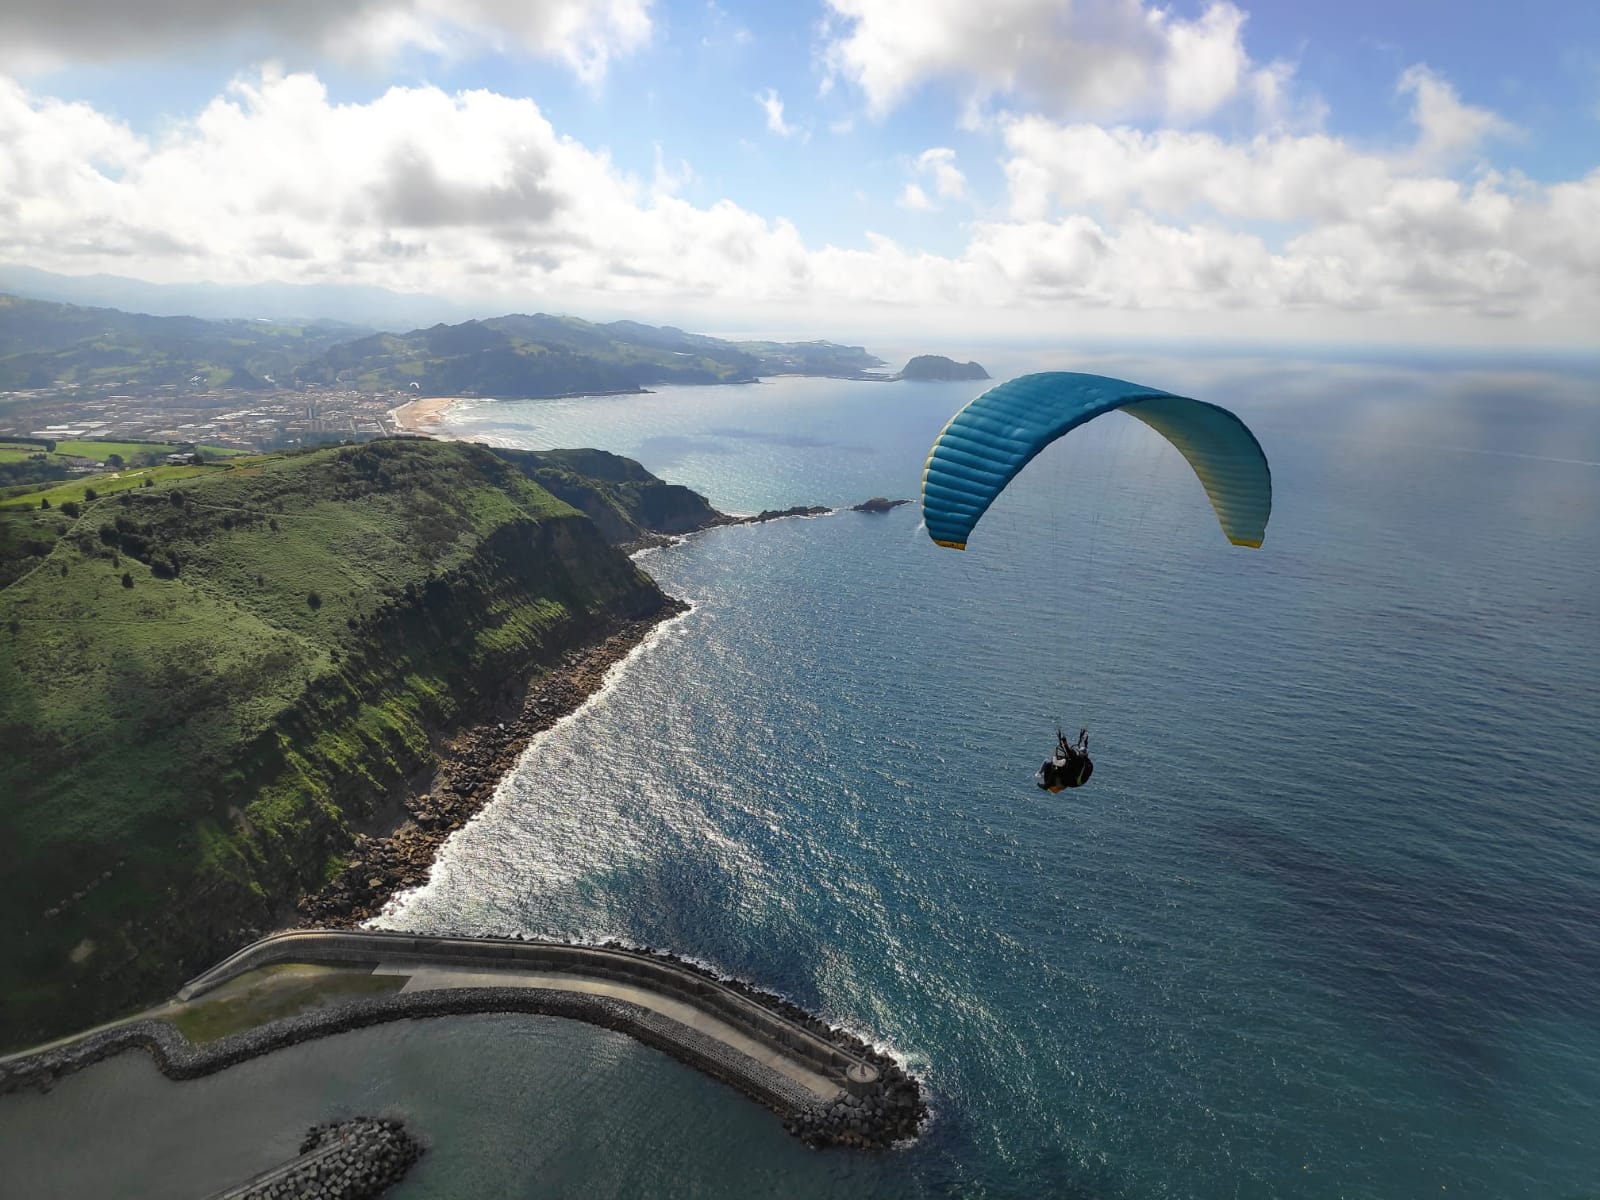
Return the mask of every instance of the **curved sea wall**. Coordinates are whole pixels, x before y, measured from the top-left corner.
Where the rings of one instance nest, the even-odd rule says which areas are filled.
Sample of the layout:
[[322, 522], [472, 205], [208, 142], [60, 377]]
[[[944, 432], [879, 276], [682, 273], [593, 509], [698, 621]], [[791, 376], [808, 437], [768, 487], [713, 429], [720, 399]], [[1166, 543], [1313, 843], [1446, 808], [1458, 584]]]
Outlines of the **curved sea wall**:
[[564, 974], [623, 982], [682, 1001], [839, 1083], [838, 1091], [828, 1098], [712, 1036], [644, 1006], [611, 996], [543, 987], [473, 987], [415, 991], [358, 1000], [277, 1021], [201, 1046], [192, 1045], [172, 1026], [157, 1020], [139, 1021], [93, 1033], [70, 1043], [0, 1063], [0, 1094], [31, 1086], [48, 1087], [57, 1078], [129, 1049], [147, 1049], [170, 1079], [197, 1078], [271, 1051], [332, 1034], [401, 1019], [507, 1012], [566, 1017], [624, 1033], [724, 1082], [784, 1117], [787, 1130], [811, 1144], [880, 1148], [915, 1135], [928, 1112], [918, 1083], [886, 1056], [784, 1002], [747, 986], [716, 978], [681, 961], [623, 949], [501, 939], [436, 938], [377, 931], [321, 931], [277, 934], [245, 948], [187, 984], [177, 999], [189, 1001], [246, 972], [275, 963], [300, 962], [347, 965], [408, 964]]

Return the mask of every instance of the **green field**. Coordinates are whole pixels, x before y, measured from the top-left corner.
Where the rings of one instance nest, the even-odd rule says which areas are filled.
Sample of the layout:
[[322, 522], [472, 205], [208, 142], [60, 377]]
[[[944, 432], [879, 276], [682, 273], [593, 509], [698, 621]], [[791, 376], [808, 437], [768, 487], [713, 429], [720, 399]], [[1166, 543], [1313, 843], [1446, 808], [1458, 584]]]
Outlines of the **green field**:
[[122, 491], [143, 487], [146, 477], [156, 481], [168, 481], [228, 470], [227, 465], [209, 466], [165, 466], [142, 468], [80, 476], [64, 482], [53, 482], [0, 499], [0, 509], [17, 509], [40, 508], [42, 500], [48, 499], [53, 507], [65, 501], [83, 501], [87, 491], [93, 489], [101, 498]]
[[[432, 761], [432, 738], [556, 657], [608, 613], [648, 611], [663, 602], [654, 585], [579, 512], [531, 481], [538, 456], [500, 457], [481, 447], [414, 439], [246, 458], [213, 467], [154, 468], [152, 487], [130, 472], [50, 489], [63, 498], [96, 487], [77, 515], [38, 508], [39, 492], [12, 498], [0, 512], [0, 911], [0, 1046], [35, 1040], [156, 998], [260, 929], [282, 922], [294, 897], [340, 869], [353, 825], [369, 817], [399, 784]], [[597, 505], [620, 515], [647, 486], [632, 479]]]
[[[101, 462], [109, 455], [115, 453], [127, 460], [140, 453], [154, 453], [163, 456], [178, 452], [178, 443], [169, 443], [105, 441], [90, 439], [56, 441], [56, 454], [91, 458]], [[248, 450], [204, 444], [198, 444], [197, 448], [202, 454], [226, 457], [250, 454]]]
[[[89, 477], [73, 474], [85, 458], [100, 463], [112, 455], [119, 455], [123, 461], [115, 470], [124, 472], [150, 469], [163, 466], [168, 455], [178, 452], [178, 447], [171, 443], [66, 440], [57, 442], [55, 451], [47, 451], [42, 445], [0, 438], [0, 498], [17, 496], [31, 487], [42, 494], [55, 484], [65, 481], [82, 482]], [[248, 455], [253, 452], [227, 447], [202, 445], [197, 448], [204, 460], [219, 461]]]
[[253, 971], [185, 1007], [168, 1019], [191, 1043], [202, 1044], [274, 1021], [352, 999], [398, 992], [409, 980], [409, 975], [376, 975], [356, 969], [297, 964], [278, 964]]

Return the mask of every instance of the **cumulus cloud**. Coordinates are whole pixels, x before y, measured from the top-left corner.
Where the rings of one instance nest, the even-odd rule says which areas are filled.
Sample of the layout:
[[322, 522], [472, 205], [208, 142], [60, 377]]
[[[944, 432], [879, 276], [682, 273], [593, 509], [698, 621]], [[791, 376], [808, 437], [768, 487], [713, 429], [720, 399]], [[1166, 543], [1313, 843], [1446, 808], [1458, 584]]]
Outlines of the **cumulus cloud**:
[[[967, 177], [955, 166], [955, 151], [946, 147], [934, 147], [922, 152], [912, 164], [914, 172], [930, 181], [935, 192], [942, 198], [962, 200], [966, 198]], [[940, 207], [916, 179], [905, 184], [896, 201], [900, 207], [914, 211], [936, 211]]]
[[1243, 12], [1227, 0], [1214, 0], [1192, 21], [1140, 0], [992, 0], [978, 5], [967, 0], [922, 0], [911, 6], [896, 0], [826, 0], [839, 23], [830, 23], [825, 54], [829, 69], [860, 87], [873, 114], [884, 115], [926, 81], [945, 77], [966, 90], [971, 103], [1008, 95], [1062, 114], [1120, 118], [1156, 114], [1181, 123], [1204, 118], [1243, 92], [1257, 95], [1282, 91], [1285, 66], [1254, 68], [1242, 44]]
[[[1003, 129], [1011, 209], [971, 225], [960, 251], [936, 255], [872, 234], [860, 248], [807, 245], [796, 226], [725, 201], [698, 206], [676, 193], [693, 171], [657, 155], [652, 179], [636, 179], [601, 152], [560, 134], [534, 102], [479, 90], [451, 94], [434, 87], [394, 88], [364, 103], [335, 104], [314, 75], [267, 71], [239, 81], [190, 119], [149, 138], [87, 104], [54, 102], [0, 76], [0, 258], [71, 273], [106, 271], [160, 280], [355, 282], [462, 296], [539, 295], [573, 308], [625, 297], [686, 310], [700, 299], [734, 309], [765, 302], [834, 313], [861, 303], [954, 314], [1052, 312], [1248, 313], [1254, 330], [1263, 314], [1368, 314], [1369, 328], [1388, 328], [1400, 313], [1565, 321], [1569, 330], [1600, 327], [1600, 171], [1548, 186], [1477, 170], [1462, 178], [1416, 165], [1416, 145], [1466, 145], [1437, 131], [1463, 126], [1418, 115], [1416, 143], [1383, 155], [1323, 134], [1268, 133], [1238, 144], [1192, 130], [1139, 131], [1014, 118]], [[900, 202], [915, 209], [966, 196], [970, 186], [947, 146], [922, 152]]]
[[0, 10], [0, 62], [16, 69], [39, 69], [70, 62], [111, 60], [201, 46], [210, 41], [238, 35], [260, 35], [284, 45], [305, 47], [347, 58], [381, 58], [406, 48], [459, 56], [487, 49], [517, 51], [564, 61], [580, 77], [593, 83], [603, 77], [612, 58], [635, 51], [650, 39], [652, 0], [358, 0], [334, 4], [322, 0], [159, 0], [155, 3], [130, 3], [125, 0], [9, 0]]
[[1398, 91], [1413, 97], [1412, 119], [1419, 129], [1417, 156], [1426, 161], [1446, 161], [1476, 149], [1486, 139], [1493, 136], [1505, 136], [1513, 132], [1512, 127], [1490, 111], [1463, 104], [1450, 83], [1421, 63], [1410, 67], [1399, 78]]
[[[1600, 308], [1594, 264], [1600, 252], [1600, 172], [1552, 188], [1486, 171], [1467, 181], [1444, 174], [1443, 165], [1509, 128], [1493, 113], [1463, 104], [1448, 83], [1420, 66], [1401, 75], [1399, 90], [1412, 96], [1416, 141], [1383, 154], [1325, 134], [1263, 134], [1238, 143], [1204, 132], [1056, 124], [1039, 117], [1012, 118], [1004, 128], [1012, 224], [986, 231], [979, 241], [1002, 243], [1017, 229], [1076, 228], [1091, 213], [1120, 261], [1138, 260], [1140, 294], [1164, 294], [1181, 306], [1186, 295], [1210, 294], [1220, 302], [1368, 311], [1463, 309], [1486, 315], [1540, 315]], [[1266, 223], [1275, 233], [1239, 233]]]

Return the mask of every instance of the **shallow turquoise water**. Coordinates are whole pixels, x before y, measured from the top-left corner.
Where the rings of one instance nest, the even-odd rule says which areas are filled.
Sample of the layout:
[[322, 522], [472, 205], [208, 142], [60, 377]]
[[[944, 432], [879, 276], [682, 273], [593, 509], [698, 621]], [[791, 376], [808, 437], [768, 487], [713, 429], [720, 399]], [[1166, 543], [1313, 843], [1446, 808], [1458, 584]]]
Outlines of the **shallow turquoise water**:
[[[1583, 374], [1517, 370], [1426, 373], [1400, 365], [1103, 359], [1068, 363], [1223, 402], [1250, 421], [1273, 463], [1277, 506], [1263, 551], [1229, 548], [1180, 459], [1134, 421], [1098, 421], [1034, 463], [980, 527], [967, 555], [934, 549], [913, 508], [710, 531], [640, 562], [695, 609], [652, 640], [601, 699], [533, 745], [496, 803], [453, 841], [432, 882], [388, 919], [406, 929], [622, 938], [691, 955], [879, 1036], [929, 1081], [938, 1116], [918, 1146], [883, 1160], [799, 1150], [763, 1112], [650, 1052], [593, 1032], [513, 1018], [334, 1039], [253, 1089], [240, 1069], [206, 1083], [217, 1103], [293, 1129], [356, 1097], [411, 1113], [436, 1142], [435, 1168], [397, 1193], [1198, 1197], [1579, 1197], [1600, 1179], [1600, 821], [1600, 400]], [[521, 446], [598, 445], [631, 455], [731, 510], [914, 495], [926, 446], [972, 385], [883, 385], [785, 379], [758, 388], [684, 389], [639, 397], [474, 406], [458, 415], [458, 433]], [[1083, 792], [1050, 799], [1030, 782], [1060, 720], [1090, 723], [1098, 771]], [[0, 1101], [0, 1116], [25, 1115], [36, 1148], [75, 1111], [65, 1084], [54, 1097]], [[479, 1095], [434, 1082], [486, 1057], [498, 1063]], [[545, 1147], [549, 1187], [501, 1148], [522, 1136]], [[684, 1120], [716, 1146], [700, 1161], [680, 1150]], [[120, 1081], [174, 1103], [173, 1084]], [[591, 1104], [572, 1080], [603, 1079]]]

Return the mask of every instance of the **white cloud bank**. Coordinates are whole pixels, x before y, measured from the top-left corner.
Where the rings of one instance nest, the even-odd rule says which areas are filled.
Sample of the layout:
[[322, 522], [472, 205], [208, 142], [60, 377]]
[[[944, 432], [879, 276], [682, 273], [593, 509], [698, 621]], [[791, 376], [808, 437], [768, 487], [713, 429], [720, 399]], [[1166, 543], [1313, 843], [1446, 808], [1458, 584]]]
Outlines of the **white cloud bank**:
[[15, 70], [41, 70], [73, 62], [113, 60], [203, 47], [207, 42], [242, 35], [265, 36], [287, 46], [304, 47], [345, 59], [380, 60], [409, 48], [457, 58], [482, 50], [516, 51], [563, 61], [581, 78], [592, 83], [604, 77], [611, 59], [638, 50], [651, 38], [651, 0], [159, 0], [155, 4], [122, 0], [9, 0], [0, 10], [0, 64]]
[[873, 114], [884, 115], [929, 80], [953, 80], [976, 106], [1004, 95], [1057, 114], [1112, 119], [1158, 115], [1182, 124], [1203, 118], [1243, 92], [1257, 100], [1277, 97], [1283, 68], [1253, 66], [1241, 40], [1245, 14], [1226, 0], [1210, 3], [1196, 20], [1180, 20], [1169, 9], [1132, 0], [925, 0], [825, 0], [834, 15], [826, 31], [825, 59], [833, 72], [859, 86]]
[[[69, 273], [104, 271], [159, 280], [351, 282], [584, 312], [628, 303], [666, 319], [678, 312], [742, 314], [761, 304], [838, 321], [871, 316], [959, 327], [980, 319], [1038, 330], [1097, 327], [1163, 333], [1237, 328], [1239, 335], [1386, 336], [1409, 316], [1427, 322], [1428, 337], [1591, 343], [1600, 322], [1600, 171], [1549, 186], [1477, 169], [1457, 178], [1435, 163], [1461, 157], [1498, 128], [1461, 104], [1434, 75], [1408, 73], [1399, 86], [1414, 100], [1415, 143], [1383, 155], [1323, 134], [1265, 134], [1237, 144], [1203, 132], [1060, 124], [1038, 117], [1007, 118], [1002, 127], [1009, 207], [970, 226], [960, 253], [931, 255], [869, 233], [862, 248], [808, 247], [795, 226], [724, 201], [697, 208], [659, 168], [654, 183], [631, 178], [604, 155], [557, 133], [534, 103], [479, 90], [452, 95], [431, 87], [393, 88], [368, 103], [333, 105], [314, 76], [268, 72], [240, 81], [191, 120], [151, 140], [85, 104], [52, 102], [0, 77], [0, 258]], [[915, 163], [938, 197], [960, 198], [970, 187], [946, 148], [933, 148]], [[934, 203], [920, 185], [901, 200]]]

